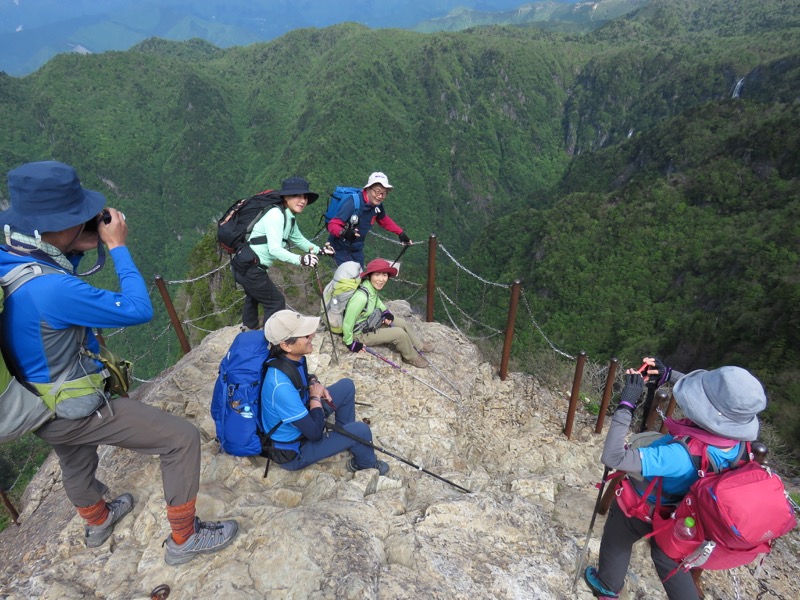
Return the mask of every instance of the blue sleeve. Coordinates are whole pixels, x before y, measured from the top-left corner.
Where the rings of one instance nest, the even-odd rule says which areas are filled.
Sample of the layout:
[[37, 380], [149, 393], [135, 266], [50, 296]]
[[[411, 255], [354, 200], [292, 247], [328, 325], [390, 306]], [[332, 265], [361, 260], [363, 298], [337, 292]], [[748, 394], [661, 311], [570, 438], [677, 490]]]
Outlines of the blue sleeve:
[[62, 329], [77, 325], [86, 327], [109, 328], [125, 327], [149, 322], [153, 315], [153, 309], [144, 280], [135, 265], [127, 247], [121, 246], [110, 251], [120, 283], [120, 292], [114, 292], [97, 288], [76, 277], [65, 277], [58, 275], [42, 277], [56, 282], [57, 286], [51, 293], [39, 299], [39, 307], [41, 314], [52, 327]]

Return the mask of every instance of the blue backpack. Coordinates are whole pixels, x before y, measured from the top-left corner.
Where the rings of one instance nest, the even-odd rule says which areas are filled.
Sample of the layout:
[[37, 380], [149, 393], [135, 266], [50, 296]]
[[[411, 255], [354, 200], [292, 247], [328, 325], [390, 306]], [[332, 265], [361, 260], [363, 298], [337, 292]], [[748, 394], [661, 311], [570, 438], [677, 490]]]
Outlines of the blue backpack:
[[234, 456], [266, 456], [270, 437], [283, 422], [278, 423], [268, 432], [264, 432], [260, 425], [260, 401], [263, 382], [268, 366], [277, 368], [286, 374], [299, 392], [303, 387], [301, 377], [296, 367], [284, 358], [270, 359], [268, 344], [261, 329], [238, 334], [220, 364], [218, 377], [214, 388], [210, 410], [216, 426], [217, 439], [223, 451]]
[[[357, 187], [337, 186], [334, 190], [328, 201], [327, 208], [324, 217], [326, 226], [337, 214], [345, 202], [352, 197], [354, 198], [354, 211], [351, 216], [359, 214], [361, 201], [361, 195], [362, 189]], [[349, 224], [345, 223], [346, 227]]]

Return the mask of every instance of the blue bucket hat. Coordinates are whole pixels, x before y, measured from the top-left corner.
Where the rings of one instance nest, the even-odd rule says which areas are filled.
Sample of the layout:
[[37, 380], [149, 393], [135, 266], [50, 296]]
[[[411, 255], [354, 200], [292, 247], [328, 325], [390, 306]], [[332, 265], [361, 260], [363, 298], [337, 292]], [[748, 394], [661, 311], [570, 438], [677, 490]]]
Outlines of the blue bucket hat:
[[757, 414], [765, 409], [767, 401], [762, 384], [747, 370], [734, 366], [726, 366], [711, 371], [701, 370], [694, 371], [681, 378], [674, 386], [673, 393], [677, 403], [687, 418], [707, 431], [729, 439], [745, 441], [754, 441], [758, 438], [759, 426]]
[[10, 171], [7, 175], [11, 208], [0, 213], [0, 228], [9, 225], [13, 231], [28, 235], [38, 232], [55, 232], [64, 230], [87, 221], [100, 213], [106, 203], [106, 199], [101, 193], [83, 188], [74, 168], [61, 162], [54, 161], [30, 162]]

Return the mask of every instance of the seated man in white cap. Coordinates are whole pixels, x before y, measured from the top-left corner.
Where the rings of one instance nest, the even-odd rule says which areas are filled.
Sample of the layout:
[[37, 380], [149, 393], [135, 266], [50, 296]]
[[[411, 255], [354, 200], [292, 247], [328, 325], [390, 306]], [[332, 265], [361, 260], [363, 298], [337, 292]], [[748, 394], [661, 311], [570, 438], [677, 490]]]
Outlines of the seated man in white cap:
[[[630, 368], [626, 373], [624, 387], [605, 442], [601, 460], [606, 466], [636, 476], [631, 488], [634, 498], [624, 491], [613, 500], [602, 538], [598, 568], [589, 566], [583, 574], [589, 586], [598, 598], [617, 598], [626, 577], [633, 544], [654, 530], [643, 510], [651, 515], [660, 489], [660, 506], [676, 506], [700, 475], [686, 444], [670, 442], [679, 437], [701, 441], [708, 456], [720, 470], [736, 464], [746, 453], [744, 442], [756, 440], [759, 432], [758, 414], [766, 408], [766, 396], [762, 385], [752, 374], [740, 367], [728, 366], [709, 371], [697, 370], [685, 375], [667, 367], [658, 359], [646, 357], [646, 384], [655, 386], [674, 381], [673, 393], [677, 403], [687, 418], [680, 421], [666, 419], [665, 424], [669, 433], [645, 447], [629, 448], [626, 444], [626, 436], [645, 385], [645, 379], [636, 371]], [[651, 538], [651, 556], [670, 600], [694, 600], [699, 598], [691, 572], [680, 568], [673, 574], [678, 564]], [[644, 499], [651, 481], [659, 476], [662, 480], [660, 488]]]
[[[129, 397], [112, 397], [107, 385], [108, 372], [96, 358], [100, 350], [93, 328], [117, 328], [147, 323], [154, 314], [146, 286], [126, 246], [128, 226], [121, 212], [105, 207], [106, 199], [101, 193], [83, 188], [74, 168], [60, 162], [48, 161], [24, 164], [8, 173], [11, 207], [0, 214], [6, 244], [0, 246], [0, 271], [5, 287], [20, 268], [35, 268], [41, 274], [7, 294], [1, 316], [3, 349], [11, 358], [20, 378], [38, 391], [51, 416], [34, 433], [51, 446], [58, 457], [65, 493], [85, 522], [84, 544], [98, 548], [112, 535], [115, 525], [133, 509], [134, 497], [127, 492], [106, 503], [107, 487], [97, 477], [99, 445], [115, 446], [150, 455], [158, 455], [171, 533], [164, 542], [166, 564], [175, 565], [187, 562], [199, 554], [218, 551], [230, 544], [238, 532], [237, 521], [203, 522], [194, 514], [200, 476], [200, 435], [196, 426], [185, 419]], [[83, 252], [96, 247], [102, 256], [103, 244], [110, 250], [119, 282], [119, 292], [102, 290], [79, 278], [76, 271]]]
[[366, 423], [355, 420], [355, 386], [351, 379], [343, 379], [326, 388], [314, 377], [309, 375], [305, 356], [313, 352], [312, 340], [319, 324], [320, 318], [304, 316], [291, 310], [281, 310], [270, 316], [264, 327], [266, 339], [270, 344], [270, 360], [284, 358], [299, 372], [302, 389], [298, 390], [287, 374], [275, 367], [268, 367], [263, 384], [261, 399], [261, 422], [264, 431], [275, 431], [271, 434], [272, 446], [269, 457], [283, 468], [292, 471], [298, 470], [348, 449], [352, 455], [346, 466], [352, 472], [375, 467], [383, 476], [390, 470], [388, 464], [377, 459], [373, 448], [335, 431], [325, 434], [325, 419], [334, 410], [336, 425], [353, 435], [368, 441], [373, 440], [370, 428]]
[[386, 230], [397, 235], [403, 244], [411, 244], [412, 241], [402, 228], [389, 217], [382, 203], [393, 188], [384, 172], [375, 172], [370, 175], [367, 183], [359, 194], [354, 194], [343, 202], [336, 216], [329, 221], [326, 228], [330, 234], [328, 240], [335, 251], [334, 257], [337, 265], [350, 261], [358, 262], [364, 267], [364, 241], [375, 222]]

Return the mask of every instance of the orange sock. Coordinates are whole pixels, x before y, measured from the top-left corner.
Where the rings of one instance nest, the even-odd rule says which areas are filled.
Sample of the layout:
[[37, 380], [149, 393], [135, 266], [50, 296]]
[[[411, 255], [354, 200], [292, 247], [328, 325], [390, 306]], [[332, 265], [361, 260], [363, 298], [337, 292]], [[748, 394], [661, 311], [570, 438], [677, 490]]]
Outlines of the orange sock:
[[102, 498], [95, 504], [87, 507], [76, 507], [81, 517], [86, 520], [87, 524], [90, 526], [95, 526], [102, 525], [108, 517], [109, 511], [105, 502]]
[[195, 532], [194, 526], [196, 510], [195, 509], [196, 497], [191, 500], [183, 504], [175, 506], [167, 506], [167, 517], [171, 527], [173, 540], [178, 544], [184, 544]]

